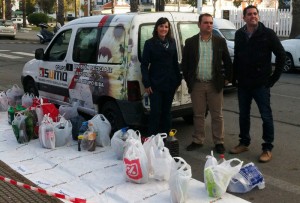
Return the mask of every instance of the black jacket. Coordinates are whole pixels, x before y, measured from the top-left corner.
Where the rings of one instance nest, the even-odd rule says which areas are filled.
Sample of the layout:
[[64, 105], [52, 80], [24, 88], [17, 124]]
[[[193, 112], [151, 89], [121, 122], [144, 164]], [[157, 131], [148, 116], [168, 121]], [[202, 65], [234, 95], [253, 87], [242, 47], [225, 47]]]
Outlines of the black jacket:
[[159, 39], [155, 38], [151, 38], [146, 41], [144, 47], [142, 59], [141, 63], [142, 79], [145, 88], [151, 87], [153, 90], [168, 91], [174, 91], [181, 83], [182, 77], [179, 69], [177, 52], [176, 45], [175, 41], [173, 39], [169, 40], [169, 44], [168, 49], [164, 47]]
[[[251, 37], [249, 38], [246, 32], [246, 25], [238, 30], [235, 35], [234, 62], [233, 61], [234, 75], [234, 79], [237, 79], [239, 87], [253, 88], [265, 86], [268, 87], [272, 87], [279, 78], [282, 72], [284, 66], [285, 60], [285, 52], [283, 47], [280, 41], [273, 30], [266, 28], [260, 21], [257, 30], [253, 33]], [[271, 62], [272, 52], [276, 55], [276, 61], [275, 70], [272, 75], [272, 66]]]
[[[220, 37], [212, 35], [212, 47], [213, 51], [212, 68], [212, 81], [216, 90], [220, 92], [224, 86], [224, 80], [232, 81], [232, 63], [225, 40]], [[182, 67], [183, 75], [188, 87], [188, 92], [191, 93], [193, 87], [196, 80], [198, 66], [199, 60], [199, 34], [189, 38], [185, 41], [185, 46], [183, 52], [183, 57], [181, 67]]]

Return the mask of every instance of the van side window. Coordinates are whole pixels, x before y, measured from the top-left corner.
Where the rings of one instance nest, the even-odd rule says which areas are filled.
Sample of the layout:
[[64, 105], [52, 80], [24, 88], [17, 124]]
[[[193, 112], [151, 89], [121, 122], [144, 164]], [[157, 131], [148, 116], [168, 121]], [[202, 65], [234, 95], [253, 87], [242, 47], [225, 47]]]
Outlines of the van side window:
[[193, 36], [198, 33], [200, 32], [197, 22], [181, 22], [183, 23], [178, 23], [178, 29], [180, 41], [181, 48], [183, 49], [183, 48], [185, 44], [185, 40]]
[[126, 33], [123, 25], [121, 23], [120, 25], [108, 27], [104, 27], [101, 29], [101, 33], [99, 46], [99, 50], [97, 56], [97, 61], [98, 63], [107, 64], [120, 64], [124, 62], [125, 42]]
[[74, 62], [85, 63], [96, 63], [97, 53], [97, 42], [98, 28], [79, 28], [76, 34], [74, 46], [73, 51], [73, 60]]
[[51, 43], [50, 47], [47, 51], [45, 58], [48, 61], [62, 61], [65, 59], [67, 52], [71, 36], [72, 30], [67, 30], [65, 31], [58, 34], [60, 35], [55, 36], [55, 38], [53, 42]]
[[217, 30], [213, 29], [212, 32], [212, 34], [216, 36], [222, 37], [224, 36], [221, 36], [219, 32]]
[[138, 55], [141, 62], [141, 57], [143, 52], [145, 41], [151, 38], [152, 38], [153, 35], [152, 34], [155, 24], [144, 24], [146, 25], [142, 25], [140, 26], [139, 37], [138, 49], [139, 54]]

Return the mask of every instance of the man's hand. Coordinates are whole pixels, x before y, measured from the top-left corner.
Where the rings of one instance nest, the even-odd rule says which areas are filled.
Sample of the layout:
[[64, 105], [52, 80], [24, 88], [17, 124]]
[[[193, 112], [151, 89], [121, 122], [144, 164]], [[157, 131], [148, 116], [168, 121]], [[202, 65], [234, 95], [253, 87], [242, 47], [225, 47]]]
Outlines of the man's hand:
[[149, 88], [145, 88], [145, 92], [149, 95], [153, 93], [152, 88], [150, 86]]

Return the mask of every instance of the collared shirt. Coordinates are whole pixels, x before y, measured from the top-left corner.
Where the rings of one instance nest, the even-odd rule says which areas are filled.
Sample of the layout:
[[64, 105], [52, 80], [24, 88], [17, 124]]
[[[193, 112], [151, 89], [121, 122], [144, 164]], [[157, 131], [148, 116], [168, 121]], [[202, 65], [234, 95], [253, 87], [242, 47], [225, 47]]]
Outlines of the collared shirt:
[[197, 79], [201, 81], [208, 81], [212, 79], [212, 60], [213, 56], [212, 43], [211, 37], [206, 41], [202, 40], [200, 35], [199, 44], [199, 57], [198, 68]]

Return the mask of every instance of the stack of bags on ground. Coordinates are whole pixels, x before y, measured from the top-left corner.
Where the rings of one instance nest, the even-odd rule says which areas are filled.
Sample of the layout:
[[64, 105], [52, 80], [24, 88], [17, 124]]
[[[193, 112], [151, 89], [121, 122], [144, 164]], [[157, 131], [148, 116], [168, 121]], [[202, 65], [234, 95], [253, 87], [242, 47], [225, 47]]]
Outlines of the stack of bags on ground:
[[[23, 90], [16, 85], [13, 85], [13, 87], [5, 92], [0, 92], [0, 111], [8, 111], [8, 123], [12, 125], [13, 130], [17, 140], [20, 144], [29, 142], [30, 140], [39, 138], [42, 147], [53, 149], [53, 148], [63, 146], [70, 143], [71, 139], [78, 140], [79, 132], [80, 127], [85, 120], [83, 117], [78, 114], [76, 103], [74, 106], [60, 106], [58, 110], [55, 105], [49, 102], [47, 98], [35, 97], [34, 95], [26, 93], [24, 94]], [[95, 146], [93, 148], [97, 146], [103, 147], [110, 146], [110, 140], [111, 126], [108, 120], [103, 115], [98, 114], [88, 121], [89, 125], [94, 127], [85, 130], [88, 132], [83, 132], [82, 142], [85, 143], [89, 142], [91, 137], [87, 134], [92, 130], [94, 135], [93, 140]]]

